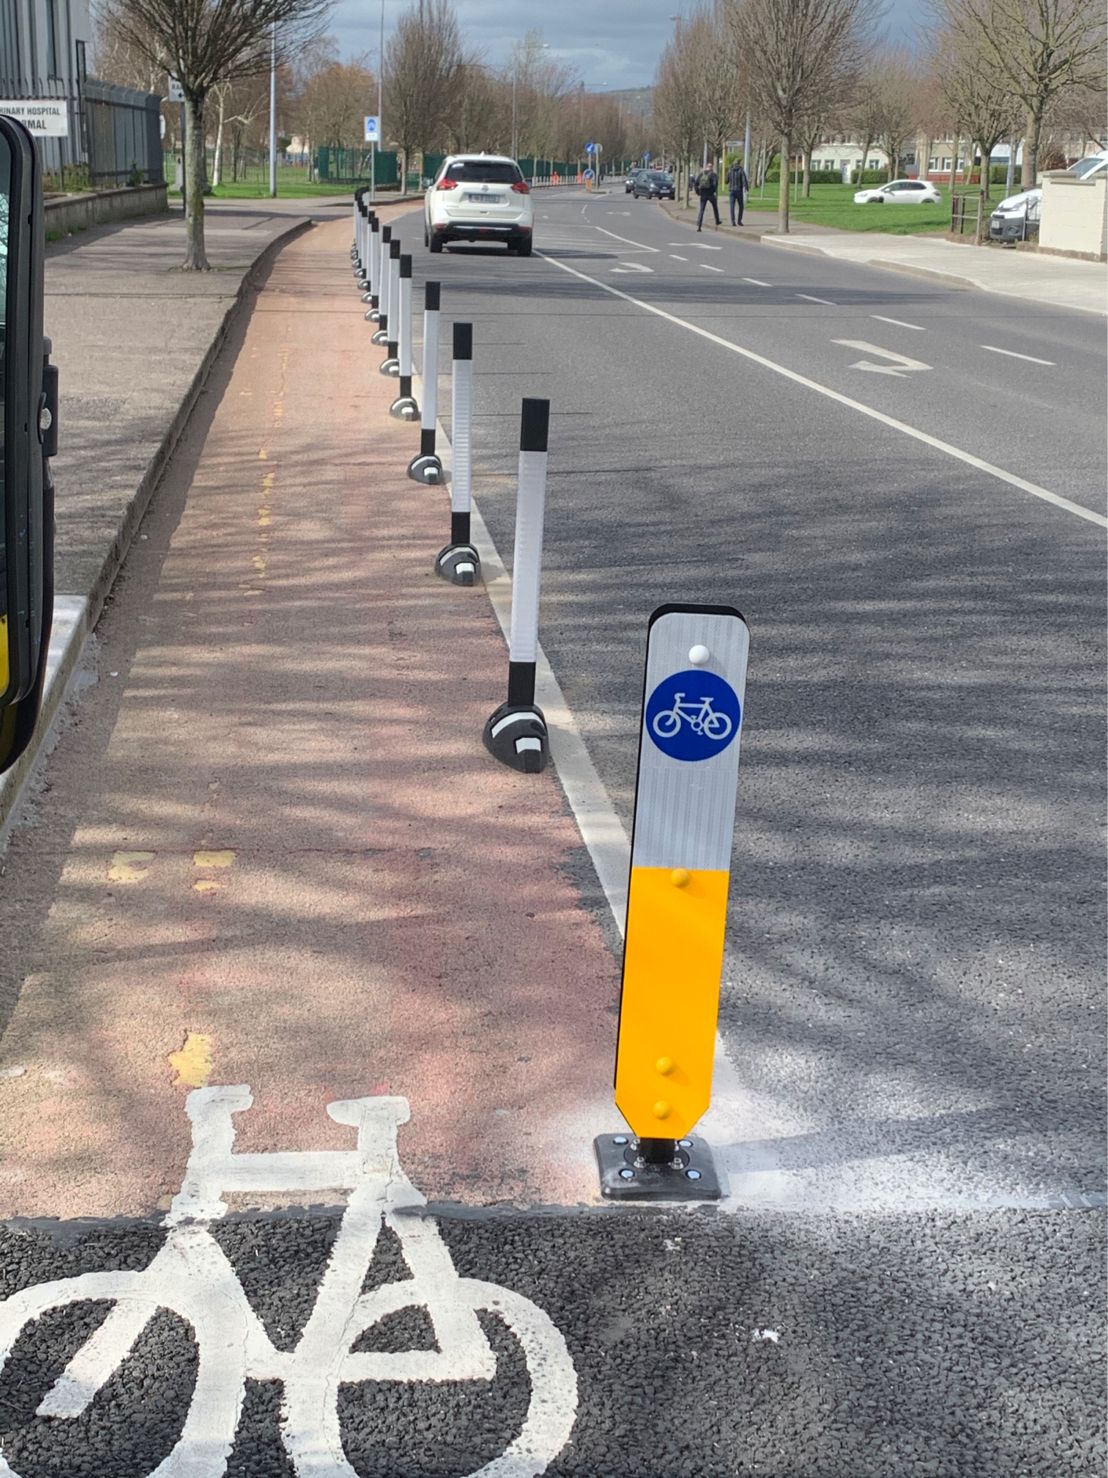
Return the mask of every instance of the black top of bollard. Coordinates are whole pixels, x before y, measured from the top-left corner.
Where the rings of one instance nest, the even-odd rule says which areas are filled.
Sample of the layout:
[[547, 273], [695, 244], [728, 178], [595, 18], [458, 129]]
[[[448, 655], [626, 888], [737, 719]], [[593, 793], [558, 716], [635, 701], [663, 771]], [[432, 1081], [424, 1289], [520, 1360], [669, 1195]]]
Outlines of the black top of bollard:
[[400, 256], [400, 260], [399, 275], [401, 279], [410, 279], [412, 276], [412, 256], [405, 254]]
[[431, 311], [438, 311], [440, 307], [441, 284], [437, 281], [427, 281], [425, 285], [425, 309]]
[[550, 403], [548, 399], [524, 398], [522, 402], [520, 438], [520, 452], [546, 452], [548, 448], [548, 436]]
[[457, 360], [467, 360], [472, 359], [473, 351], [473, 325], [468, 322], [455, 322], [453, 326], [453, 357]]
[[401, 242], [397, 239], [390, 239], [389, 244], [389, 252], [390, 258], [399, 258], [401, 253]]

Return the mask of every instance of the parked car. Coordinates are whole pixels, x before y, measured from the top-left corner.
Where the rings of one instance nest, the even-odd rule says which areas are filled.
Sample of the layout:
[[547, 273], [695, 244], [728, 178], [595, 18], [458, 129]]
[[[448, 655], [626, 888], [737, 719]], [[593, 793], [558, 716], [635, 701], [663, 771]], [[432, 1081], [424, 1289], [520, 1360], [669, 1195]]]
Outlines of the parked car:
[[637, 200], [641, 195], [649, 199], [675, 198], [675, 186], [674, 177], [667, 172], [652, 170], [640, 170], [632, 183], [631, 192]]
[[920, 180], [898, 179], [879, 187], [868, 188], [855, 192], [853, 199], [856, 204], [890, 203], [895, 204], [903, 204], [940, 203], [942, 198], [937, 187], [928, 182]]
[[1015, 242], [1038, 234], [1042, 193], [1039, 187], [1003, 199], [990, 215], [989, 236], [992, 241]]
[[471, 154], [447, 156], [425, 196], [425, 244], [435, 254], [449, 241], [505, 241], [508, 251], [527, 257], [532, 253], [534, 209], [530, 189], [516, 161], [505, 156]]
[[1070, 166], [1066, 173], [1070, 174], [1082, 179], [1090, 179], [1108, 171], [1108, 150], [1102, 150], [1096, 154], [1083, 158]]

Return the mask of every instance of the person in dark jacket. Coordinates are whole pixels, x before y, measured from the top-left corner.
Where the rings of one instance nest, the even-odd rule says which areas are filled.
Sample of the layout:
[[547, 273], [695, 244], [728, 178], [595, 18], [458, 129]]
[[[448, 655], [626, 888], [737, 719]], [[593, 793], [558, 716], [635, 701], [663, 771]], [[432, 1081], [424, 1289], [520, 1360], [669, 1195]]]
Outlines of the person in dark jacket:
[[701, 231], [706, 207], [710, 204], [714, 214], [717, 228], [720, 224], [720, 219], [717, 200], [718, 178], [713, 168], [709, 165], [704, 168], [697, 177], [695, 184], [700, 201], [698, 217], [697, 232]]
[[731, 226], [743, 225], [743, 218], [745, 198], [749, 190], [749, 181], [741, 161], [736, 159], [730, 167], [727, 177], [729, 193]]

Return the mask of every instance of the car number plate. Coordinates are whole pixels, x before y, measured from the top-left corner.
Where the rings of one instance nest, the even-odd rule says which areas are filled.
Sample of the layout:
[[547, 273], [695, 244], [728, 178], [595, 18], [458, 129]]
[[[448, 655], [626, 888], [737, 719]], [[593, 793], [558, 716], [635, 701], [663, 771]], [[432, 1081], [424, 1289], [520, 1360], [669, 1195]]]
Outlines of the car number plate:
[[493, 205], [502, 204], [504, 200], [504, 196], [498, 194], [476, 193], [468, 193], [466, 198], [468, 202], [487, 205]]

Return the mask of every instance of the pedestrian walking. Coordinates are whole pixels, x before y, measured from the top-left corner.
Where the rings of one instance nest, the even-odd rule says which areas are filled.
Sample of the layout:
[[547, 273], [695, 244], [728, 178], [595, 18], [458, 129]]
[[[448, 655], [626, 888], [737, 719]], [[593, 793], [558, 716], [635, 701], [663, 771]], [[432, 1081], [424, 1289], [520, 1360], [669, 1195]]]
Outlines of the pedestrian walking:
[[745, 199], [749, 189], [749, 181], [741, 161], [737, 159], [730, 166], [727, 177], [729, 196], [731, 226], [742, 226]]
[[716, 228], [721, 224], [717, 200], [718, 178], [713, 168], [709, 165], [702, 169], [696, 179], [695, 185], [700, 201], [697, 228], [697, 232], [701, 231], [706, 207], [709, 203], [714, 213]]

